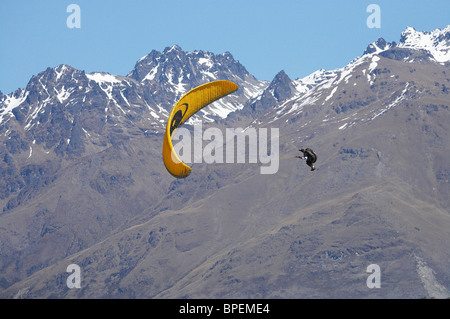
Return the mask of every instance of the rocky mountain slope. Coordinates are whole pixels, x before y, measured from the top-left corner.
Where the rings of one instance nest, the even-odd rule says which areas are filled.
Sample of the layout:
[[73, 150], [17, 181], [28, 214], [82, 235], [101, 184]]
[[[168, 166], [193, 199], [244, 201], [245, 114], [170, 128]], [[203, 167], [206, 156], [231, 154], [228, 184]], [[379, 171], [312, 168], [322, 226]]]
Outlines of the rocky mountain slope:
[[[338, 70], [320, 70], [302, 79], [292, 80], [281, 70], [270, 83], [257, 80], [228, 53], [218, 55], [203, 51], [185, 52], [176, 46], [144, 56], [127, 76], [83, 72], [64, 65], [48, 69], [32, 78], [26, 88], [0, 97], [1, 176], [0, 253], [0, 296], [6, 298], [384, 298], [449, 297], [450, 225], [450, 163], [445, 153], [450, 147], [449, 129], [450, 111], [449, 27], [427, 33], [407, 28], [397, 44], [379, 40], [368, 46], [362, 55]], [[170, 106], [189, 88], [216, 79], [234, 80], [241, 88], [236, 93], [209, 107], [197, 119], [209, 119], [203, 127], [280, 128], [279, 169], [275, 175], [261, 175], [259, 167], [264, 164], [194, 163], [192, 174], [185, 180], [175, 180], [166, 172], [161, 160], [162, 136]], [[293, 157], [304, 146], [311, 146], [318, 154], [317, 171], [311, 172], [305, 163]], [[79, 264], [82, 274], [81, 289], [69, 289], [66, 284], [67, 265]], [[381, 271], [381, 288], [369, 289], [366, 284], [370, 264], [379, 264]]]

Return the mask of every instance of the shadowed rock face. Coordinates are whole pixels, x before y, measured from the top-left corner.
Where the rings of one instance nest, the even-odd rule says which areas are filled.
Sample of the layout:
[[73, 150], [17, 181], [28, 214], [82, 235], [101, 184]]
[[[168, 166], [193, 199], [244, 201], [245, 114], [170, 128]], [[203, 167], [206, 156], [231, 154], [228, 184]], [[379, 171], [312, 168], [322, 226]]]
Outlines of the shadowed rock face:
[[[450, 149], [449, 66], [422, 57], [424, 52], [378, 43], [385, 50], [370, 52], [341, 69], [319, 73], [314, 79], [291, 80], [282, 70], [270, 84], [254, 79], [229, 53], [218, 55], [203, 51], [185, 52], [175, 45], [161, 53], [154, 51], [139, 61], [127, 77], [98, 73], [88, 74], [64, 65], [49, 69], [32, 78], [26, 88], [8, 95], [1, 95], [0, 199], [2, 206], [0, 217], [0, 296], [6, 298], [388, 298], [448, 297], [450, 284], [448, 271], [449, 249], [450, 165], [446, 150]], [[193, 173], [184, 180], [175, 180], [165, 170], [161, 156], [163, 134], [168, 111], [182, 91], [174, 92], [173, 87], [180, 84], [184, 91], [218, 73], [230, 80], [240, 81], [240, 90], [221, 105], [213, 104], [206, 111], [217, 120], [221, 107], [231, 110], [228, 117], [204, 124], [204, 128], [248, 127], [280, 128], [280, 166], [275, 175], [260, 175], [260, 166], [268, 164], [193, 163]], [[302, 147], [312, 147], [318, 154], [317, 171], [311, 172], [304, 162], [294, 158]], [[79, 265], [82, 273], [81, 289], [68, 289], [66, 268], [73, 263]], [[369, 289], [366, 284], [370, 264], [380, 265], [381, 289]], [[180, 74], [191, 74], [192, 83]]]

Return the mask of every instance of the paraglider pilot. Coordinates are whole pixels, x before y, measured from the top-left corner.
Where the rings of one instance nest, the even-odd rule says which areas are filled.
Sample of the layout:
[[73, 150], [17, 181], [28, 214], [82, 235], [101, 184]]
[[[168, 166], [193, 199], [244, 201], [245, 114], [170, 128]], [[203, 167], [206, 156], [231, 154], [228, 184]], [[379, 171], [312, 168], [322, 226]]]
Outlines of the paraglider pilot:
[[315, 163], [317, 159], [317, 156], [313, 150], [309, 148], [305, 148], [307, 149], [300, 149], [299, 152], [300, 150], [303, 154], [303, 157], [301, 156], [295, 156], [301, 159], [303, 159], [304, 158], [306, 160], [306, 164], [311, 167], [311, 171], [313, 171], [317, 168], [312, 164]]

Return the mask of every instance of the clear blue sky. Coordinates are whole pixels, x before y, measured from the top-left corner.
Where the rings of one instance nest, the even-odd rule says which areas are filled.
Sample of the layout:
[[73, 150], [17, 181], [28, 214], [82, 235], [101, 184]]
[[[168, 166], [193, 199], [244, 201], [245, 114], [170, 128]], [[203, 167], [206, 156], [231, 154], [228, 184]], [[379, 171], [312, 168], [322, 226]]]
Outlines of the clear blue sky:
[[[261, 80], [271, 80], [280, 70], [284, 70], [293, 79], [303, 77], [321, 68], [328, 69], [343, 67], [355, 57], [361, 56], [367, 45], [381, 37], [388, 41], [398, 41], [402, 31], [409, 25], [420, 31], [430, 31], [450, 24], [450, 0], [444, 0], [369, 0], [221, 0], [68, 0], [0, 0], [0, 90], [5, 94], [26, 86], [31, 76], [51, 67], [64, 63], [87, 72], [102, 71], [120, 75], [129, 74], [138, 59], [154, 50], [162, 51], [165, 47], [177, 44], [186, 51], [205, 50], [218, 54], [228, 51], [246, 67], [248, 71]], [[367, 6], [372, 3], [379, 5], [381, 12], [381, 28], [368, 28], [366, 22], [368, 17]], [[65, 10], [72, 3], [80, 6], [81, 28], [68, 29], [66, 21], [71, 14]]]

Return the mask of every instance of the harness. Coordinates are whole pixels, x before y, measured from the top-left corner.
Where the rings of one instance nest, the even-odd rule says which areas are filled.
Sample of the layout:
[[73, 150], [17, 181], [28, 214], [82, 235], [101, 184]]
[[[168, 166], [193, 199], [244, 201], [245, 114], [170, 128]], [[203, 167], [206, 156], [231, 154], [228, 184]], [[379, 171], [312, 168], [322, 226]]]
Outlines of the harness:
[[315, 163], [317, 160], [317, 156], [316, 154], [312, 149], [308, 148], [305, 150], [305, 154], [306, 152], [307, 154], [308, 159], [311, 159], [310, 163]]

